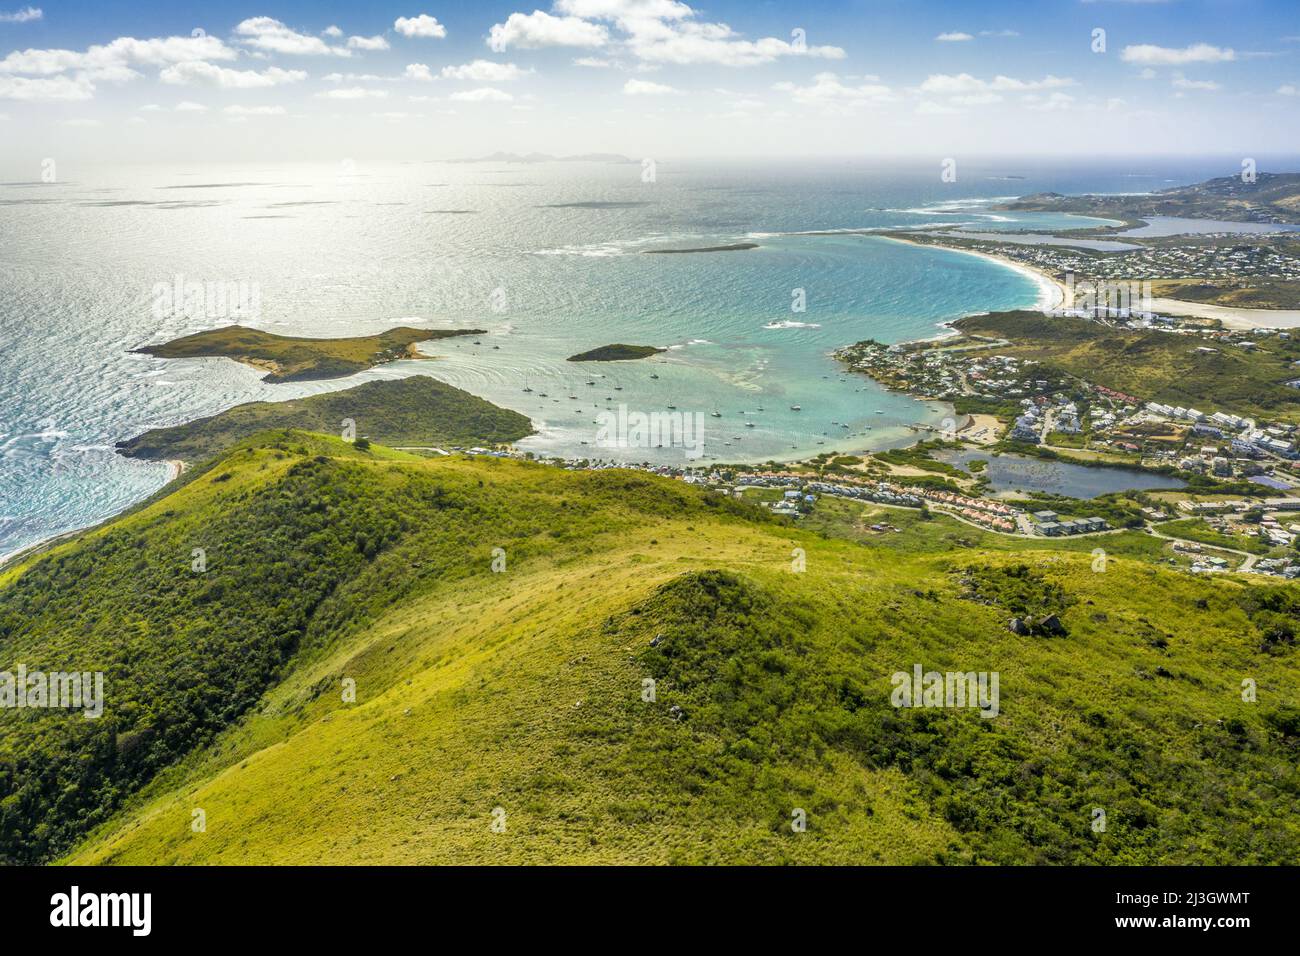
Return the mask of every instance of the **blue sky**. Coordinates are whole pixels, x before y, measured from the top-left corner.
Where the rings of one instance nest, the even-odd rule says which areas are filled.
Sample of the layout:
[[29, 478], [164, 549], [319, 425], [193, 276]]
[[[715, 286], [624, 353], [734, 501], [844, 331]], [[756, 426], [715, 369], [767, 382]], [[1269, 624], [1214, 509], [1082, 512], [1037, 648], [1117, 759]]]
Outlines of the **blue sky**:
[[867, 0], [684, 3], [679, 0], [545, 0], [541, 3], [451, 2], [372, 4], [285, 2], [216, 3], [0, 2], [0, 156], [69, 152], [115, 160], [328, 159], [345, 140], [351, 155], [394, 159], [454, 157], [497, 151], [620, 152], [632, 155], [1093, 154], [1300, 153], [1300, 5], [1293, 0], [1049, 0], [986, 3]]

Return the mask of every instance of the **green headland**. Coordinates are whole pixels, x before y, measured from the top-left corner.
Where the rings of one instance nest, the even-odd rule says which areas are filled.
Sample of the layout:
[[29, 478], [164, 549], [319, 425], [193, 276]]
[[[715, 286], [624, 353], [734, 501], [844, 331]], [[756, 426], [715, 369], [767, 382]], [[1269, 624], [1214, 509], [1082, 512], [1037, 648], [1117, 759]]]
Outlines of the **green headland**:
[[426, 358], [415, 347], [417, 343], [456, 336], [485, 334], [483, 330], [437, 330], [397, 327], [377, 335], [328, 339], [286, 337], [237, 325], [188, 335], [164, 344], [142, 347], [137, 352], [164, 358], [226, 357], [267, 371], [264, 382], [283, 382], [345, 377], [394, 360]]
[[514, 441], [533, 433], [528, 418], [428, 376], [416, 375], [401, 379], [369, 382], [345, 390], [279, 402], [256, 402], [239, 405], [216, 415], [177, 426], [153, 429], [118, 445], [118, 452], [129, 457], [157, 460], [201, 461], [223, 452], [250, 435], [267, 429], [296, 429], [340, 434], [345, 420], [350, 421], [356, 435], [381, 444], [400, 447], [445, 448], [497, 445]]

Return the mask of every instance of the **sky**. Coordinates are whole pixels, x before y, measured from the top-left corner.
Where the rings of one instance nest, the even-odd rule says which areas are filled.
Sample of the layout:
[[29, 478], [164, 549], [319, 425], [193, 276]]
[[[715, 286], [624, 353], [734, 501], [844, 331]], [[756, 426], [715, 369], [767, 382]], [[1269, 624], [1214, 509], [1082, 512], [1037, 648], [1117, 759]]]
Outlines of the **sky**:
[[802, 0], [798, 2], [623, 0], [355, 3], [266, 0], [228, 3], [18, 2], [0, 0], [0, 162], [56, 155], [114, 162], [381, 159], [467, 158], [501, 151], [675, 157], [766, 157], [1032, 155], [1300, 154], [1300, 1], [1288, 0], [993, 0], [978, 3], [917, 0]]

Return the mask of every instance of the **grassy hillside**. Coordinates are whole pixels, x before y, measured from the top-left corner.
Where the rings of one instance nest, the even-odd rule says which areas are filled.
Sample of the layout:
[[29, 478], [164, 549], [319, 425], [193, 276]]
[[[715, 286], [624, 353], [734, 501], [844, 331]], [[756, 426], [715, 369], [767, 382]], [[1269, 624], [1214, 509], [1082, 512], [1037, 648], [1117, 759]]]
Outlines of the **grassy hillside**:
[[1152, 283], [1153, 296], [1159, 298], [1167, 297], [1186, 302], [1210, 304], [1236, 308], [1287, 310], [1300, 307], [1300, 291], [1294, 281], [1253, 279], [1211, 281], [1198, 278], [1159, 280]]
[[255, 432], [271, 429], [297, 429], [339, 434], [346, 418], [355, 424], [356, 434], [386, 445], [404, 447], [474, 446], [510, 442], [532, 433], [528, 417], [497, 406], [443, 382], [419, 374], [402, 379], [370, 382], [345, 390], [280, 402], [256, 402], [243, 404], [216, 415], [177, 426], [153, 429], [118, 445], [120, 454], [145, 459], [198, 461], [221, 453]]
[[[251, 439], [167, 498], [0, 575], [0, 668], [67, 665], [108, 670], [108, 704], [99, 722], [47, 712], [0, 719], [0, 854], [9, 860], [135, 863], [342, 862], [1299, 862], [1297, 659], [1290, 623], [1296, 592], [1156, 569], [1143, 535], [1117, 535], [1106, 571], [1071, 544], [1010, 553], [976, 530], [939, 518], [901, 520], [906, 530], [876, 540], [845, 511], [815, 530], [789, 527], [748, 506], [671, 481], [620, 471], [584, 473], [500, 460], [424, 459], [310, 435]], [[989, 721], [970, 710], [892, 708], [890, 674], [925, 669], [1000, 672], [1001, 714]], [[1011, 634], [1010, 615], [1058, 610], [1069, 634], [1049, 639]], [[1259, 703], [1241, 702], [1242, 677], [1258, 681]], [[191, 548], [207, 549], [207, 571], [191, 571]], [[1105, 833], [1090, 829], [1095, 806], [1107, 810]], [[806, 572], [791, 570], [793, 548], [806, 551]], [[806, 812], [807, 832], [791, 830], [795, 809]], [[356, 682], [355, 703], [341, 699], [345, 678]], [[191, 829], [194, 809], [206, 813], [206, 832]], [[504, 548], [505, 570], [493, 572], [493, 548]]]
[[620, 361], [644, 358], [667, 350], [652, 346], [620, 344], [610, 344], [571, 356], [566, 360], [573, 362], [598, 361]]
[[482, 330], [435, 330], [398, 327], [376, 335], [329, 339], [287, 337], [237, 325], [188, 335], [164, 344], [142, 347], [138, 352], [164, 358], [225, 357], [268, 371], [263, 381], [280, 382], [327, 379], [347, 376], [401, 358], [424, 358], [414, 347], [419, 342], [465, 335], [484, 334]]
[[1108, 329], [1088, 320], [1053, 316], [1027, 310], [966, 317], [953, 324], [964, 333], [1007, 338], [1012, 344], [998, 352], [1034, 359], [1093, 383], [1155, 401], [1197, 408], [1205, 413], [1222, 410], [1272, 419], [1300, 422], [1300, 392], [1284, 383], [1298, 377], [1293, 363], [1300, 360], [1300, 343], [1275, 336], [1251, 337], [1258, 349], [1250, 352], [1223, 342], [1214, 342], [1210, 352], [1197, 351], [1207, 343], [1200, 338], [1162, 332]]
[[1190, 185], [1174, 187], [1145, 194], [1067, 196], [1056, 193], [1043, 193], [1026, 196], [994, 208], [1000, 209], [1069, 212], [1130, 221], [1156, 216], [1167, 216], [1253, 222], [1257, 221], [1294, 223], [1300, 220], [1300, 173], [1276, 173], [1260, 172], [1254, 183], [1243, 182], [1240, 176], [1221, 177]]

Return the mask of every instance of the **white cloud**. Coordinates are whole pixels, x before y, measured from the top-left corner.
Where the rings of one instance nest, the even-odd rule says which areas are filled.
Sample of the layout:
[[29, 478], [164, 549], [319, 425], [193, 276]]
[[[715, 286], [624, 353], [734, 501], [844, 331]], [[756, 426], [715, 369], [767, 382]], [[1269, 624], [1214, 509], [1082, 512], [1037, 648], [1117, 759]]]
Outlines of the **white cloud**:
[[1022, 98], [1028, 109], [1041, 112], [1049, 112], [1070, 109], [1074, 104], [1075, 98], [1070, 95], [1057, 91], [1044, 96], [1037, 94], [1027, 94]]
[[455, 92], [450, 95], [449, 100], [460, 102], [508, 102], [513, 100], [513, 95], [490, 87], [485, 87], [472, 90]]
[[394, 23], [394, 29], [405, 37], [433, 38], [446, 38], [446, 28], [438, 22], [436, 18], [427, 14], [421, 14], [414, 17], [399, 17]]
[[686, 23], [661, 35], [658, 30], [640, 30], [629, 39], [630, 50], [640, 59], [651, 62], [681, 64], [713, 64], [736, 67], [764, 64], [785, 56], [806, 56], [814, 58], [839, 60], [846, 56], [842, 48], [831, 46], [802, 46], [775, 38], [766, 38], [755, 41], [737, 40], [725, 24], [706, 24]]
[[0, 99], [31, 101], [56, 100], [71, 101], [92, 99], [94, 91], [93, 83], [83, 77], [57, 76], [31, 79], [33, 78], [0, 75]]
[[515, 80], [535, 72], [530, 69], [523, 69], [512, 63], [500, 63], [478, 59], [468, 64], [444, 67], [440, 74], [443, 79], [468, 80], [480, 82], [506, 82]]
[[200, 61], [192, 61], [173, 65], [162, 70], [159, 75], [161, 81], [168, 84], [177, 85], [208, 84], [222, 88], [241, 89], [264, 88], [299, 82], [307, 78], [307, 72], [299, 70], [289, 70], [273, 67], [261, 72], [226, 68]]
[[331, 37], [332, 38], [339, 38], [343, 36], [343, 31], [336, 25], [331, 25], [322, 31], [322, 35]]
[[321, 77], [324, 81], [332, 83], [349, 82], [349, 83], [364, 82], [381, 82], [390, 81], [398, 79], [397, 77], [385, 77], [375, 74], [342, 73], [334, 72]]
[[343, 100], [381, 99], [388, 97], [388, 91], [380, 89], [373, 89], [358, 87], [351, 87], [332, 90], [316, 94], [320, 98]]
[[511, 47], [534, 48], [553, 46], [588, 47], [592, 48], [605, 46], [609, 40], [608, 30], [604, 26], [571, 16], [556, 17], [542, 11], [535, 11], [531, 14], [512, 13], [504, 23], [493, 25], [489, 31], [488, 46], [495, 52], [502, 52]]
[[175, 112], [207, 112], [209, 108], [205, 105], [190, 101], [183, 101], [175, 107]]
[[[712, 64], [740, 67], [771, 62], [781, 57], [798, 56], [826, 59], [843, 59], [846, 53], [840, 47], [808, 45], [802, 31], [789, 41], [772, 37], [750, 40], [740, 37], [727, 24], [695, 21], [696, 10], [676, 0], [556, 0], [553, 7], [559, 18], [537, 11], [533, 15], [513, 14], [505, 24], [494, 26], [488, 44], [509, 43], [511, 22], [521, 29], [526, 21], [552, 26], [562, 20], [571, 33], [588, 36], [586, 45], [602, 46], [609, 42], [607, 29], [593, 20], [609, 20], [622, 35], [621, 39], [628, 51], [645, 63]], [[604, 30], [603, 35], [589, 31]]]
[[815, 76], [813, 85], [801, 87], [791, 83], [779, 83], [774, 85], [775, 89], [790, 93], [795, 102], [807, 105], [819, 106], [831, 112], [840, 113], [850, 112], [862, 106], [890, 102], [895, 98], [890, 88], [877, 82], [878, 78], [873, 76], [859, 78], [866, 81], [856, 85], [846, 85], [835, 73], [823, 72]]
[[283, 106], [269, 105], [251, 107], [240, 105], [231, 105], [223, 108], [223, 113], [233, 116], [272, 116], [283, 115], [287, 112]]
[[173, 37], [140, 40], [129, 37], [118, 38], [106, 45], [93, 45], [84, 52], [61, 49], [31, 49], [13, 52], [0, 61], [0, 73], [11, 73], [47, 76], [70, 71], [82, 71], [89, 80], [101, 79], [121, 80], [140, 75], [131, 70], [131, 66], [158, 66], [190, 60], [233, 60], [238, 54], [216, 37]]
[[1057, 77], [1049, 74], [1040, 80], [1025, 80], [999, 75], [992, 80], [983, 80], [966, 73], [953, 75], [943, 74], [932, 74], [918, 87], [922, 93], [953, 96], [967, 96], [995, 92], [1024, 92], [1054, 89], [1076, 85], [1074, 79]]
[[435, 79], [429, 67], [424, 64], [408, 64], [405, 69], [404, 74], [404, 78], [412, 80], [430, 82]]
[[693, 16], [694, 12], [687, 4], [673, 0], [556, 0], [554, 7], [556, 11], [587, 19], [642, 19], [679, 20]]
[[1288, 96], [1300, 96], [1300, 86], [1288, 83], [1289, 84], [1284, 84], [1277, 89], [1277, 94]]
[[1004, 99], [1000, 94], [993, 92], [973, 93], [950, 96], [950, 102], [959, 106], [981, 106], [1000, 102]]
[[630, 79], [624, 84], [623, 91], [626, 95], [666, 95], [677, 94], [682, 92], [668, 85], [635, 79]]
[[390, 44], [381, 34], [371, 37], [353, 36], [348, 38], [347, 45], [350, 49], [366, 51], [384, 51], [390, 49]]
[[1197, 43], [1184, 48], [1168, 48], [1150, 44], [1145, 44], [1126, 46], [1121, 53], [1121, 59], [1126, 62], [1152, 66], [1175, 66], [1196, 63], [1217, 63], [1235, 60], [1236, 55], [1233, 49], [1213, 46], [1205, 43]]
[[236, 26], [235, 33], [243, 38], [242, 42], [259, 50], [290, 55], [327, 55], [350, 56], [350, 51], [340, 47], [332, 47], [319, 38], [299, 33], [281, 22], [270, 17], [263, 16], [246, 19]]
[[1181, 73], [1176, 73], [1171, 83], [1175, 88], [1183, 90], [1214, 91], [1221, 89], [1220, 83], [1212, 81], [1203, 81], [1191, 80], [1187, 78]]
[[610, 68], [614, 66], [613, 62], [607, 59], [592, 57], [580, 57], [572, 61], [574, 66], [590, 68]]
[[942, 104], [929, 100], [923, 100], [916, 107], [915, 112], [920, 115], [945, 115], [960, 114], [962, 111], [952, 106]]
[[30, 6], [10, 13], [4, 13], [0, 12], [0, 23], [24, 23], [39, 20], [43, 18], [43, 11], [39, 8]]
[[1021, 35], [1018, 31], [1011, 29], [1003, 29], [999, 30], [983, 30], [979, 32], [979, 36], [984, 37], [1011, 38], [1017, 38]]
[[974, 38], [971, 34], [962, 32], [945, 32], [936, 36], [935, 40], [941, 42], [960, 42], [973, 40]]

